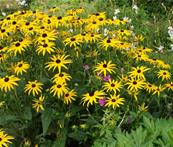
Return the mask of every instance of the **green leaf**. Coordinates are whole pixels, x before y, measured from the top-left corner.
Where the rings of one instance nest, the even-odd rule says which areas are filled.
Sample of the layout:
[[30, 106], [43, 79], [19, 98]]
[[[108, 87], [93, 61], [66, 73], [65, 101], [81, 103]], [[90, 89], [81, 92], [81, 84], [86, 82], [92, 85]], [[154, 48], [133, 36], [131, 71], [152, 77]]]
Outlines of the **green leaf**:
[[31, 120], [32, 118], [31, 107], [25, 107], [22, 114], [22, 119], [27, 120]]
[[53, 146], [51, 147], [65, 147], [67, 135], [67, 130], [66, 129], [62, 129], [62, 131], [61, 132], [59, 137], [58, 135], [58, 137], [53, 144]]
[[0, 124], [1, 125], [6, 125], [7, 124], [14, 123], [14, 122], [19, 120], [17, 116], [13, 115], [1, 115]]
[[52, 117], [52, 113], [51, 109], [48, 109], [44, 111], [43, 112], [41, 116], [41, 119], [43, 131], [43, 135], [45, 135], [45, 133], [46, 133], [51, 122]]

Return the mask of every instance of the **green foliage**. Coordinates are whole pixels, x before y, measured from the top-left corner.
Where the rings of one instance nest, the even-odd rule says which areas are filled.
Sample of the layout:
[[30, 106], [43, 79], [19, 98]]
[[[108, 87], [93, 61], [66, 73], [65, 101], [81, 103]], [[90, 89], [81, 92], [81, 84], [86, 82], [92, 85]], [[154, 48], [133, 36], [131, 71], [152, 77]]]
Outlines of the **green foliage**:
[[128, 132], [122, 132], [120, 129], [112, 130], [111, 135], [108, 136], [106, 135], [102, 138], [97, 139], [94, 143], [92, 147], [102, 147], [100, 146], [109, 147], [114, 147], [112, 146], [121, 147], [126, 147], [128, 144], [128, 147], [154, 147], [158, 146], [163, 147], [171, 147], [173, 144], [172, 137], [173, 137], [172, 133], [173, 129], [172, 122], [173, 124], [173, 119], [167, 119], [169, 120], [161, 119], [150, 119], [146, 117], [143, 118], [143, 123], [137, 128]]

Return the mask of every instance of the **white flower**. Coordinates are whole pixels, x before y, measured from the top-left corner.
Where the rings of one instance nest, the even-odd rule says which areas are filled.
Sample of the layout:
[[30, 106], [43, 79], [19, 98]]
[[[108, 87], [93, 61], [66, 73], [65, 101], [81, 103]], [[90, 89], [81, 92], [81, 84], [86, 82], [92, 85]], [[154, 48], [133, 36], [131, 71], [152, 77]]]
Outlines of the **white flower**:
[[173, 51], [173, 44], [169, 45], [171, 46], [171, 50]]
[[171, 39], [173, 39], [173, 27], [171, 26], [169, 26], [168, 29], [168, 33]]
[[103, 35], [106, 36], [107, 36], [108, 31], [106, 27], [104, 30], [104, 31]]
[[117, 16], [113, 16], [113, 20], [116, 20], [117, 18]]
[[164, 46], [160, 45], [157, 49], [159, 50], [157, 51], [163, 52]]
[[131, 22], [131, 18], [130, 20], [129, 18], [125, 16], [123, 19], [124, 20], [128, 20], [126, 21]]
[[1, 13], [3, 14], [1, 15], [6, 16], [6, 13], [4, 12]]
[[137, 5], [135, 3], [132, 7], [133, 10], [135, 10], [135, 13], [138, 13], [138, 9], [139, 9]]
[[115, 15], [116, 15], [121, 12], [120, 11], [119, 9], [115, 9], [114, 14]]

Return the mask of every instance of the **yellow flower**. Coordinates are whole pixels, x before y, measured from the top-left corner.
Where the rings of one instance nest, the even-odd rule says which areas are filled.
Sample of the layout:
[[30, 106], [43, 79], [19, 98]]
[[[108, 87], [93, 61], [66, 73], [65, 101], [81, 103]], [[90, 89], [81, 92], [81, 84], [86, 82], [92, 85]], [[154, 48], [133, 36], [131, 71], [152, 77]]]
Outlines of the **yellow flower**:
[[53, 72], [57, 67], [60, 74], [61, 70], [61, 69], [63, 66], [66, 70], [67, 68], [66, 64], [72, 63], [72, 60], [70, 59], [65, 59], [70, 55], [56, 55], [58, 56], [53, 55], [51, 58], [51, 59], [53, 61], [46, 63], [47, 64], [46, 67], [47, 69], [48, 67], [48, 71], [49, 70], [53, 68]]
[[145, 82], [144, 88], [146, 91], [150, 93], [154, 91], [152, 90], [154, 90], [156, 86], [152, 84], [151, 85], [148, 81], [146, 84]]
[[64, 93], [64, 103], [67, 104], [67, 105], [72, 103], [73, 100], [74, 102], [75, 98], [73, 97], [76, 97], [76, 92], [73, 90], [69, 91], [68, 91]]
[[160, 70], [157, 74], [158, 78], [160, 78], [161, 76], [163, 82], [164, 79], [165, 80], [169, 80], [171, 77], [171, 73], [166, 70]]
[[132, 71], [130, 73], [129, 71], [129, 76], [135, 78], [141, 79], [145, 79], [144, 72], [148, 71], [150, 69], [144, 66], [139, 66], [141, 67], [137, 66], [136, 68], [134, 67], [132, 67]]
[[87, 107], [89, 107], [89, 106], [94, 104], [95, 102], [95, 104], [98, 103], [97, 100], [98, 99], [101, 97], [102, 97], [106, 94], [102, 91], [100, 91], [96, 90], [96, 91], [84, 94], [82, 100], [83, 105], [85, 105], [85, 103], [87, 103]]
[[110, 80], [107, 82], [105, 82], [103, 86], [104, 90], [106, 90], [108, 92], [112, 92], [113, 91], [116, 95], [117, 91], [121, 91], [119, 90], [123, 87], [122, 86], [121, 82], [119, 82], [114, 80]]
[[3, 146], [8, 147], [8, 143], [9, 144], [13, 143], [10, 141], [15, 138], [11, 136], [10, 136], [7, 134], [1, 129], [0, 130], [0, 147], [5, 147]]
[[105, 101], [108, 103], [104, 104], [106, 105], [104, 106], [111, 107], [114, 109], [118, 107], [120, 107], [120, 105], [123, 105], [125, 100], [123, 99], [125, 98], [121, 98], [120, 95], [114, 95], [116, 94], [112, 95], [111, 95], [109, 99]]
[[54, 83], [63, 83], [71, 80], [72, 76], [71, 78], [70, 74], [63, 72], [61, 73], [59, 73], [55, 75], [54, 76], [52, 79]]
[[41, 44], [40, 42], [36, 50], [36, 51], [38, 54], [38, 55], [42, 53], [42, 54], [44, 57], [46, 53], [52, 54], [50, 53], [54, 52], [55, 43], [51, 42], [42, 42]]
[[32, 107], [37, 111], [35, 112], [39, 112], [43, 110], [44, 110], [43, 104], [44, 102], [45, 97], [44, 96], [40, 96], [39, 99], [35, 99], [37, 98], [33, 99], [33, 102]]
[[64, 40], [65, 45], [69, 45], [71, 47], [76, 47], [76, 46], [81, 44], [83, 41], [82, 42], [81, 38], [73, 36], [73, 37], [68, 38]]
[[32, 93], [33, 96], [38, 95], [40, 92], [41, 94], [42, 88], [43, 90], [42, 86], [43, 84], [39, 82], [37, 80], [33, 81], [28, 81], [28, 84], [25, 85], [24, 91], [29, 93], [27, 94], [30, 95]]
[[30, 67], [28, 63], [22, 61], [18, 62], [14, 67], [14, 71], [16, 75], [17, 74], [18, 75], [23, 73], [24, 72], [28, 72], [26, 70], [30, 68], [28, 67]]
[[111, 64], [112, 62], [113, 61], [109, 61], [108, 63], [104, 60], [103, 62], [99, 63], [95, 66], [95, 70], [93, 71], [98, 72], [99, 72], [99, 74], [103, 73], [105, 77], [107, 74], [108, 73], [116, 72], [114, 71], [115, 67], [115, 64]]
[[147, 112], [148, 110], [148, 106], [145, 106], [145, 103], [140, 104], [142, 105], [138, 105], [139, 111], [142, 112]]
[[53, 93], [53, 96], [57, 96], [59, 99], [62, 95], [63, 97], [63, 94], [67, 92], [69, 90], [66, 83], [57, 83], [50, 88], [50, 93]]
[[156, 95], [160, 96], [160, 93], [165, 90], [165, 87], [161, 85], [157, 86], [155, 86], [153, 90], [153, 94], [158, 94]]
[[138, 90], [143, 88], [145, 83], [144, 80], [140, 79], [136, 79], [133, 78], [129, 79], [129, 81], [125, 84], [128, 85], [128, 90], [133, 91], [138, 91]]
[[102, 48], [106, 50], [110, 47], [115, 47], [115, 40], [110, 38], [107, 38], [103, 40], [99, 43], [101, 48]]
[[1, 90], [6, 92], [14, 89], [14, 85], [15, 86], [19, 85], [17, 83], [20, 79], [16, 77], [13, 75], [9, 76], [6, 76], [2, 78], [0, 78], [0, 83], [1, 87], [0, 88]]
[[169, 83], [167, 83], [166, 82], [165, 87], [168, 88], [168, 90], [172, 90], [173, 92], [173, 82]]

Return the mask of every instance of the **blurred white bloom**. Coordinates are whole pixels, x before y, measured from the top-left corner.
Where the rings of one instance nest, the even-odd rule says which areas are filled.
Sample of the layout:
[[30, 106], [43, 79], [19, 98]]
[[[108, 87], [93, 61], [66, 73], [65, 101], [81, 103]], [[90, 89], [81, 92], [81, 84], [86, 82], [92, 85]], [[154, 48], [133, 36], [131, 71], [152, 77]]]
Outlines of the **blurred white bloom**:
[[171, 50], [173, 51], [173, 44], [169, 45], [171, 46]]
[[171, 39], [173, 39], [173, 27], [171, 26], [169, 26], [168, 29], [168, 33]]
[[73, 29], [69, 29], [69, 32], [73, 33]]
[[1, 15], [6, 16], [6, 13], [4, 12], [1, 13], [3, 14]]
[[104, 30], [104, 31], [103, 35], [106, 36], [107, 36], [108, 31], [106, 27]]
[[115, 9], [114, 14], [115, 15], [116, 15], [121, 12], [120, 11], [119, 9]]
[[131, 22], [131, 18], [130, 20], [129, 18], [125, 16], [123, 19], [124, 20], [128, 20], [126, 21]]
[[160, 45], [157, 49], [159, 50], [157, 51], [163, 52], [164, 46]]
[[135, 13], [138, 13], [138, 9], [139, 9], [137, 5], [135, 3], [132, 7], [133, 10], [135, 10]]
[[117, 16], [113, 16], [113, 20], [116, 20], [117, 18]]

